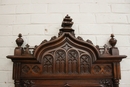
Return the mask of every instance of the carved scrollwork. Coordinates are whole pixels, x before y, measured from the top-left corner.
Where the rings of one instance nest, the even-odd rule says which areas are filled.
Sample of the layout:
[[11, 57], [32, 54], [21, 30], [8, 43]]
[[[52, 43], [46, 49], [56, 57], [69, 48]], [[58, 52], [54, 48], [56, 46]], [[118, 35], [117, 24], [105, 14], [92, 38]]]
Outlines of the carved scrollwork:
[[31, 86], [35, 83], [33, 81], [29, 80], [22, 80], [21, 82], [22, 86], [19, 87], [33, 87]]
[[51, 37], [50, 41], [54, 40], [58, 37], [54, 36], [52, 37]]
[[84, 41], [82, 37], [79, 36], [76, 38], [82, 41]]
[[46, 38], [45, 40], [43, 40], [41, 44], [46, 43], [47, 42]]
[[89, 42], [87, 43], [93, 44], [92, 41], [88, 39], [86, 42]]
[[82, 55], [80, 58], [81, 63], [80, 64], [81, 73], [90, 73], [90, 62], [91, 64], [90, 60], [90, 56], [88, 55]]
[[53, 57], [52, 56], [48, 54], [49, 55], [45, 55], [43, 58], [43, 62], [42, 60], [43, 64], [43, 72], [46, 73], [52, 73], [53, 71]]

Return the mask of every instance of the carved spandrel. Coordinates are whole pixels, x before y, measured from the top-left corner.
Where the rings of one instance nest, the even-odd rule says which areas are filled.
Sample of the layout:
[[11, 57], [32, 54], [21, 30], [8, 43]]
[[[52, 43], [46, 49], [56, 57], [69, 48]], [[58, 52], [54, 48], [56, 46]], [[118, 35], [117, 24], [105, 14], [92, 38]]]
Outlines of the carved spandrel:
[[91, 70], [90, 66], [91, 68], [90, 63], [91, 65], [90, 56], [88, 55], [82, 55], [80, 58], [80, 72], [83, 73], [90, 73], [90, 68]]
[[66, 50], [66, 51], [70, 49], [71, 48], [73, 48], [66, 43], [62, 48]]

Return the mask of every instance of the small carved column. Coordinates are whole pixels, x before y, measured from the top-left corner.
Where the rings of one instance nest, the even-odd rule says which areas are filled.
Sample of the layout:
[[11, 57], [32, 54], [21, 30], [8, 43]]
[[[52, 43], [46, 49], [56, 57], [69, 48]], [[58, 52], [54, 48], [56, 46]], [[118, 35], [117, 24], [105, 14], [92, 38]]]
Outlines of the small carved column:
[[118, 79], [114, 79], [114, 87], [119, 87], [119, 80]]
[[16, 87], [21, 87], [20, 84], [21, 83], [20, 80], [21, 72], [20, 74], [21, 70], [20, 72], [21, 65], [22, 64], [18, 62], [14, 62], [13, 67], [13, 77], [15, 84], [14, 82], [15, 86]]

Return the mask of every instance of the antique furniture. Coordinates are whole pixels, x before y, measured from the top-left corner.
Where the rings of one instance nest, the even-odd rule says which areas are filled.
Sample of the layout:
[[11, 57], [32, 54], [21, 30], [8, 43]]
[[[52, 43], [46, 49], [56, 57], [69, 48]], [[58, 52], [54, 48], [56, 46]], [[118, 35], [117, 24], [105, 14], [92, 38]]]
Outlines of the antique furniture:
[[107, 46], [109, 45], [105, 45], [101, 47], [97, 46], [94, 46], [91, 40], [88, 40], [84, 41], [79, 35], [76, 39], [74, 32], [74, 31], [71, 27], [73, 24], [72, 19], [67, 15], [63, 20], [62, 24], [62, 28], [59, 31], [58, 37], [54, 36], [48, 41], [47, 40], [43, 40], [41, 44], [32, 48], [27, 44], [26, 47], [22, 47], [22, 45], [24, 41], [21, 34], [20, 33], [17, 40], [16, 38], [16, 42], [18, 46], [19, 47], [16, 47], [14, 51], [14, 55], [8, 55], [7, 58], [11, 59], [13, 62], [13, 76], [15, 87], [119, 87], [119, 80], [121, 79], [121, 75], [120, 64], [121, 60], [127, 56], [123, 55], [119, 55], [119, 52], [117, 47], [115, 47], [117, 40], [115, 39], [113, 34], [111, 34], [111, 38], [109, 41], [110, 47]]

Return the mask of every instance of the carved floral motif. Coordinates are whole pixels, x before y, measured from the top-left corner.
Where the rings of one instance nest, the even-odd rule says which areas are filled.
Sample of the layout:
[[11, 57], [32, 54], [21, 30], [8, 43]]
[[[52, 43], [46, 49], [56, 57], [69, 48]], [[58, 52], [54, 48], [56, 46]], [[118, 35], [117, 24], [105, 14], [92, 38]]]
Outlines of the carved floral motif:
[[103, 79], [102, 81], [101, 79], [99, 83], [104, 85], [104, 87], [113, 87], [113, 85], [112, 80], [108, 79]]
[[33, 81], [29, 80], [22, 80], [21, 85], [22, 83], [22, 87], [33, 87], [31, 86], [35, 83]]

